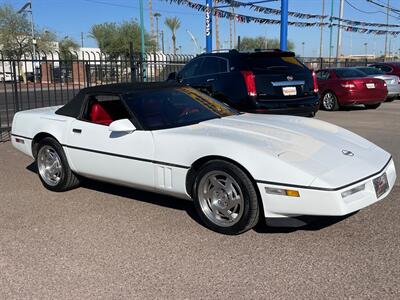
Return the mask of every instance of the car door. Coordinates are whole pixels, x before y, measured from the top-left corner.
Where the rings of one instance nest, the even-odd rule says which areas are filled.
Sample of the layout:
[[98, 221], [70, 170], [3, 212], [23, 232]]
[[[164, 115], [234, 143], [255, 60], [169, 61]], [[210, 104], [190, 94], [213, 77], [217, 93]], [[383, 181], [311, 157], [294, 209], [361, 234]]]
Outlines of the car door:
[[325, 70], [319, 70], [321, 71], [317, 71], [316, 74], [318, 82], [318, 86], [320, 91], [320, 93], [322, 93], [327, 89], [329, 88], [329, 83], [330, 75], [329, 71]]
[[200, 76], [199, 75], [199, 71], [204, 60], [204, 58], [203, 57], [199, 57], [192, 60], [187, 64], [185, 66], [178, 74], [177, 78], [179, 82], [186, 84], [194, 88], [201, 90], [203, 87], [203, 83]]
[[228, 63], [227, 59], [213, 56], [205, 56], [202, 64], [198, 72], [199, 76], [199, 80], [202, 82], [203, 92], [213, 96], [217, 95], [223, 92], [226, 87], [227, 82], [225, 82], [223, 74], [228, 72]]
[[86, 95], [84, 108], [81, 117], [72, 122], [66, 136], [66, 151], [71, 163], [72, 169], [78, 173], [88, 177], [145, 189], [153, 189], [154, 185], [154, 170], [152, 162], [154, 154], [154, 145], [151, 132], [138, 129], [130, 133], [126, 132], [119, 133], [110, 131], [108, 125], [113, 121], [121, 119], [130, 119], [132, 123], [135, 123], [131, 115], [126, 108], [119, 95], [107, 94], [90, 94]]

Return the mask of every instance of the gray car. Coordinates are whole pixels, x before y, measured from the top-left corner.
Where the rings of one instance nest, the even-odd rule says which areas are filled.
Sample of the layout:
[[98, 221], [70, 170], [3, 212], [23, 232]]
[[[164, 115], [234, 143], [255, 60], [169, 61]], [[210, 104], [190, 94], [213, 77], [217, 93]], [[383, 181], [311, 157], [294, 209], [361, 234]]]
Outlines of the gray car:
[[395, 75], [388, 75], [386, 74], [382, 71], [376, 68], [372, 67], [356, 67], [356, 68], [364, 73], [369, 77], [377, 78], [385, 81], [387, 85], [388, 93], [387, 97], [387, 101], [391, 101], [397, 98], [400, 94], [400, 90], [399, 77]]

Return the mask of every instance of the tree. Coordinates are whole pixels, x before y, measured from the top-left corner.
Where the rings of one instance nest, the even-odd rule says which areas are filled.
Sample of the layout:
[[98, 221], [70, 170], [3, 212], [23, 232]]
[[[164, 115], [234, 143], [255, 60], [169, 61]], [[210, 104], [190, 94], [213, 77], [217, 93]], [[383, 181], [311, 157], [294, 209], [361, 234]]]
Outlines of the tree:
[[172, 17], [174, 18], [166, 18], [165, 21], [165, 25], [170, 29], [172, 34], [173, 52], [174, 56], [176, 53], [176, 32], [180, 27], [181, 24], [179, 19], [176, 17]]
[[[140, 26], [137, 22], [133, 21], [125, 21], [119, 24], [114, 22], [110, 23], [109, 22], [98, 24], [92, 26], [90, 34], [96, 41], [101, 51], [114, 58], [121, 56], [128, 56], [129, 52], [130, 42], [132, 42], [134, 51], [138, 53], [141, 49], [141, 31]], [[147, 32], [145, 32], [145, 50], [155, 50], [155, 42]]]
[[[32, 48], [33, 42], [30, 22], [24, 14], [19, 14], [9, 5], [2, 5], [0, 8], [0, 46], [5, 56], [9, 58], [20, 59], [23, 55], [32, 53]], [[55, 34], [48, 31], [35, 31], [35, 38], [37, 42], [37, 47], [42, 51], [47, 52], [54, 49], [55, 43]]]
[[79, 49], [79, 47], [78, 43], [74, 40], [67, 36], [64, 37], [64, 38], [59, 41], [58, 45], [59, 49], [60, 57], [61, 60], [70, 60], [77, 55], [72, 55], [72, 51], [75, 51]]
[[[240, 50], [245, 50], [264, 49], [279, 49], [280, 47], [280, 43], [278, 39], [269, 39], [265, 37], [261, 36], [259, 36], [254, 38], [250, 37], [244, 37], [241, 39], [240, 46]], [[292, 51], [294, 48], [294, 43], [290, 41], [288, 41], [288, 50]]]

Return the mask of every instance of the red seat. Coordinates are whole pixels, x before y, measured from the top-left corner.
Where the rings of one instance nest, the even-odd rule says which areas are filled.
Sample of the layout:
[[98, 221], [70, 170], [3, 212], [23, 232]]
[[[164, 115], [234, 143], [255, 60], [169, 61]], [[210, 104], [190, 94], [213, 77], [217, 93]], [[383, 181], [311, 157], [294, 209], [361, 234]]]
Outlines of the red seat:
[[94, 103], [91, 108], [90, 115], [90, 121], [97, 124], [106, 125], [108, 126], [113, 121], [109, 114], [107, 112], [102, 106], [100, 103]]

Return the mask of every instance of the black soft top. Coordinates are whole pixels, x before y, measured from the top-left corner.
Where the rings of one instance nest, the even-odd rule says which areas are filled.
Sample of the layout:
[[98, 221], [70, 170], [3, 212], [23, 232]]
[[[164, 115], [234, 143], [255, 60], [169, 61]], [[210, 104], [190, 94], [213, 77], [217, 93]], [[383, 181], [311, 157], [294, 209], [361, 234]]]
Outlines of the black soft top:
[[101, 85], [90, 87], [85, 88], [79, 91], [79, 93], [70, 101], [55, 112], [57, 114], [76, 118], [79, 117], [85, 98], [86, 94], [109, 93], [117, 94], [121, 95], [131, 93], [139, 92], [143, 92], [147, 90], [157, 90], [166, 88], [181, 87], [185, 85], [174, 82], [146, 82], [144, 83], [121, 83]]

